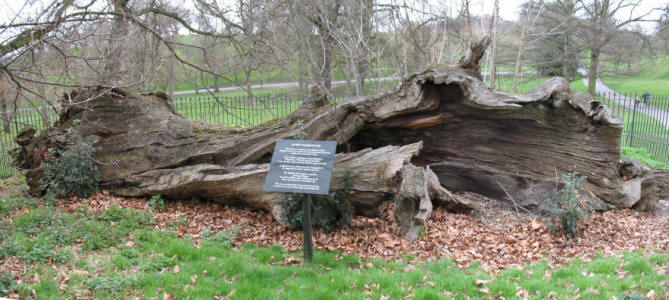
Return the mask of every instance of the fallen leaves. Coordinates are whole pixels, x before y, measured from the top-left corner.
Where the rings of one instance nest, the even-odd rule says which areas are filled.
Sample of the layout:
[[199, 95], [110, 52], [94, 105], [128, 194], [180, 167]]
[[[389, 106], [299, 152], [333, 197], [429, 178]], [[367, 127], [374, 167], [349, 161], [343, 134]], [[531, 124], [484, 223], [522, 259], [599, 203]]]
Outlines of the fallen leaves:
[[[583, 227], [583, 233], [580, 237], [569, 240], [548, 229], [540, 219], [529, 216], [516, 216], [515, 211], [506, 209], [499, 202], [472, 193], [462, 193], [461, 197], [469, 197], [486, 205], [483, 211], [470, 215], [451, 213], [440, 207], [436, 207], [423, 229], [421, 238], [412, 244], [403, 239], [394, 220], [392, 203], [381, 204], [379, 218], [355, 216], [348, 227], [327, 234], [316, 227], [313, 233], [315, 249], [323, 251], [341, 251], [344, 255], [357, 254], [362, 258], [379, 257], [391, 259], [408, 253], [422, 258], [453, 257], [458, 265], [466, 266], [473, 261], [481, 262], [490, 268], [500, 268], [520, 265], [544, 258], [565, 261], [576, 257], [591, 258], [598, 252], [606, 255], [643, 248], [653, 248], [660, 251], [669, 249], [669, 240], [665, 237], [669, 229], [669, 223], [662, 217], [625, 209], [606, 212], [593, 212]], [[209, 229], [214, 233], [237, 230], [232, 246], [239, 246], [246, 243], [253, 243], [260, 247], [279, 245], [291, 252], [300, 250], [302, 246], [302, 234], [276, 222], [271, 214], [233, 206], [226, 206], [218, 203], [193, 200], [168, 202], [165, 208], [158, 210], [151, 208], [145, 199], [113, 197], [106, 192], [100, 192], [87, 199], [71, 199], [58, 204], [61, 209], [72, 211], [83, 205], [87, 205], [89, 211], [100, 211], [115, 205], [128, 208], [154, 210], [158, 229], [176, 228], [178, 235], [191, 237], [195, 246], [199, 246], [200, 233]], [[301, 264], [301, 258], [288, 257], [281, 264]], [[178, 274], [178, 265], [171, 271]], [[129, 241], [126, 246], [134, 245]]]
[[490, 283], [490, 280], [476, 279], [475, 281], [474, 279], [474, 284], [478, 285], [477, 286], [486, 284]]

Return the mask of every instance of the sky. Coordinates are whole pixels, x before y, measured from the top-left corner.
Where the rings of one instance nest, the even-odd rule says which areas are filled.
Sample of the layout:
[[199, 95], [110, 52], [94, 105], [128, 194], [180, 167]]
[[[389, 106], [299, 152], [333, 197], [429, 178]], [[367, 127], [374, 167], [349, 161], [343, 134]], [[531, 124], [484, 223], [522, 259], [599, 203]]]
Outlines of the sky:
[[[641, 0], [638, 8], [633, 12], [635, 17], [647, 12], [654, 11], [646, 18], [653, 20], [657, 20], [662, 13], [657, 10], [653, 11], [654, 8], [660, 8], [665, 6], [669, 1], [669, 0]], [[499, 0], [500, 11], [499, 12], [502, 19], [517, 21], [519, 18], [519, 13], [521, 4], [528, 1], [512, 0]], [[473, 4], [472, 7], [472, 12], [477, 15], [486, 14], [492, 14], [495, 0], [471, 0]], [[639, 23], [646, 32], [647, 33], [652, 33], [655, 29], [655, 22], [641, 22]], [[630, 9], [621, 11], [625, 18], [630, 14]], [[451, 1], [459, 2], [462, 0], [448, 0]]]
[[[20, 10], [23, 5], [27, 3], [32, 3], [32, 7], [25, 10], [28, 12], [34, 12], [46, 3], [50, 3], [51, 0], [46, 1], [40, 0], [0, 0], [0, 24], [6, 24], [10, 22], [15, 13]], [[520, 5], [528, 0], [499, 0], [500, 12], [500, 16], [506, 20], [519, 20]], [[475, 15], [490, 15], [493, 9], [495, 0], [471, 0], [471, 12]], [[650, 11], [654, 8], [660, 8], [667, 4], [669, 0], [640, 0], [640, 5], [637, 10], [637, 14]], [[462, 0], [427, 0], [430, 6], [437, 9], [441, 7], [456, 7], [462, 4]], [[655, 22], [642, 22], [641, 25], [648, 34], [655, 29]], [[650, 19], [657, 19], [660, 15], [660, 11], [656, 11], [647, 17]], [[189, 6], [189, 0], [174, 0], [175, 2], [182, 3], [186, 6]], [[397, 3], [402, 0], [379, 0], [380, 2], [393, 1]], [[218, 0], [224, 3], [232, 0]], [[625, 14], [629, 14], [629, 10], [621, 12]], [[415, 2], [411, 0], [406, 0], [407, 3]], [[456, 10], [452, 11], [455, 15]]]

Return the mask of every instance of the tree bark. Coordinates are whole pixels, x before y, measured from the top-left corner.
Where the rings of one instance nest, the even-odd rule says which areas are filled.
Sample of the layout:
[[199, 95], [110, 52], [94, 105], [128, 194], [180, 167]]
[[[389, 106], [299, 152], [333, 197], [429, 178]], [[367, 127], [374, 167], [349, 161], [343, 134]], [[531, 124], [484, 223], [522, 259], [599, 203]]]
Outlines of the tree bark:
[[104, 70], [103, 77], [100, 82], [113, 87], [121, 81], [121, 58], [124, 48], [122, 40], [127, 39], [128, 31], [128, 27], [126, 23], [126, 17], [128, 0], [113, 0], [114, 12], [116, 14], [111, 28], [110, 37], [107, 42], [106, 61], [104, 65]]
[[588, 85], [587, 90], [589, 94], [595, 96], [596, 94], [596, 90], [597, 72], [599, 61], [600, 49], [591, 49], [590, 64], [588, 74]]

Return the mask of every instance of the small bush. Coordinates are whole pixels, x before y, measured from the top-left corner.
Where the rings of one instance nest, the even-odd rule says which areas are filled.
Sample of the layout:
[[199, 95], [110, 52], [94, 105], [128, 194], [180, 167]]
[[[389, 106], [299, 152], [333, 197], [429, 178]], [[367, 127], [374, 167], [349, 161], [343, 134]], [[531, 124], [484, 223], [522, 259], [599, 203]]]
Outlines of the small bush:
[[16, 283], [14, 279], [15, 276], [11, 273], [7, 272], [8, 273], [0, 273], [0, 296], [4, 297], [8, 295], [11, 289], [15, 284]]
[[622, 300], [643, 300], [647, 299], [643, 296], [633, 292], [631, 293], [626, 293], [621, 295], [619, 299]]
[[161, 210], [165, 208], [165, 204], [164, 200], [161, 195], [153, 195], [149, 200], [148, 204], [155, 210]]
[[49, 155], [43, 167], [45, 176], [41, 181], [42, 187], [47, 193], [56, 197], [67, 197], [71, 195], [75, 195], [81, 197], [88, 197], [99, 189], [98, 182], [100, 177], [100, 173], [91, 156], [98, 148], [92, 146], [93, 140], [83, 138], [77, 129], [79, 124], [79, 120], [75, 120], [73, 124], [57, 142], [58, 146], [53, 148], [49, 149]]
[[339, 190], [333, 192], [326, 196], [322, 196], [309, 194], [285, 194], [281, 196], [279, 203], [283, 209], [283, 216], [293, 230], [297, 230], [302, 228], [302, 212], [303, 200], [306, 198], [311, 201], [311, 210], [312, 224], [319, 226], [326, 232], [330, 232], [339, 226], [345, 227], [349, 224], [352, 218], [351, 212], [352, 208], [350, 202], [346, 197], [352, 185], [352, 175], [347, 172]]
[[562, 174], [562, 180], [563, 188], [553, 190], [547, 194], [544, 202], [549, 209], [553, 217], [553, 227], [561, 232], [565, 236], [569, 238], [574, 238], [579, 232], [579, 226], [581, 221], [587, 218], [590, 210], [585, 200], [580, 199], [578, 190], [581, 186], [582, 181], [586, 178], [575, 172], [568, 174]]

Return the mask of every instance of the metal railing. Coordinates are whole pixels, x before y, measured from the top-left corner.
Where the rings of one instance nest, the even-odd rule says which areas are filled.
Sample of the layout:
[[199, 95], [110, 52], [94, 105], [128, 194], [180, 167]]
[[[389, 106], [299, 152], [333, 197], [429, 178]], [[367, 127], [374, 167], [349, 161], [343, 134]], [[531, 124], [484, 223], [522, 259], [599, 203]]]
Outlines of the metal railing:
[[[191, 120], [217, 125], [244, 127], [261, 124], [270, 120], [287, 115], [298, 109], [304, 100], [304, 96], [293, 94], [270, 94], [266, 95], [257, 95], [253, 97], [242, 96], [224, 97], [216, 97], [204, 95], [199, 95], [175, 97], [173, 103], [176, 110], [185, 117]], [[25, 107], [26, 108], [13, 109], [0, 113], [0, 174], [14, 173], [16, 169], [12, 166], [11, 150], [17, 147], [14, 139], [20, 131], [29, 126], [39, 130], [46, 128], [52, 121], [58, 119], [54, 111], [43, 111], [39, 108]], [[342, 101], [346, 98], [336, 98], [335, 101]]]
[[626, 147], [639, 148], [643, 148], [647, 150], [655, 160], [669, 164], [669, 97], [662, 95], [649, 95], [645, 98], [642, 93], [634, 94], [621, 94], [613, 92], [602, 94], [598, 94], [597, 99], [607, 104], [610, 110], [616, 115], [622, 118], [623, 122], [623, 130], [621, 140], [621, 146]]

